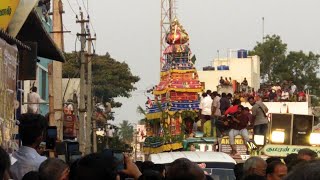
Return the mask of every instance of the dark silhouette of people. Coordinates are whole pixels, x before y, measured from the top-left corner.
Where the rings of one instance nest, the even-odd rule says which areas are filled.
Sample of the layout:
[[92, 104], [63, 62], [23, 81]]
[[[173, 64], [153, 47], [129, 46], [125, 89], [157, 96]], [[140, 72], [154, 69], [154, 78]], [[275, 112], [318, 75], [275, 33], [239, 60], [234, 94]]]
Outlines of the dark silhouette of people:
[[248, 86], [248, 83], [245, 77], [243, 81], [241, 84], [241, 85]]
[[220, 78], [219, 84], [220, 82], [220, 85], [224, 85], [225, 83], [225, 82], [222, 76]]
[[230, 83], [227, 78], [226, 76], [225, 79], [225, 84], [223, 85], [230, 85]]

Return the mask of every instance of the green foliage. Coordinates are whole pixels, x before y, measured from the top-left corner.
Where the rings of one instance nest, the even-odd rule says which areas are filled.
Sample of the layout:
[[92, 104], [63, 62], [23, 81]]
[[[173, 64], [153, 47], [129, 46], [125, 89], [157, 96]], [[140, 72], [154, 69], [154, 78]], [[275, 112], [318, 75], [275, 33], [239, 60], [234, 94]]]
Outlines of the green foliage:
[[63, 78], [80, 78], [80, 59], [79, 53], [75, 52], [71, 53], [64, 53], [66, 60], [66, 61], [63, 65], [63, 69], [62, 74]]
[[275, 80], [274, 77], [274, 70], [279, 64], [280, 63], [285, 60], [286, 56], [287, 46], [287, 44], [283, 43], [279, 35], [273, 35], [271, 36], [267, 35], [264, 42], [263, 43], [257, 42], [257, 44], [252, 51], [249, 52], [249, 55], [258, 55], [260, 58], [260, 70], [261, 78], [263, 79], [267, 78], [269, 82], [273, 82]]
[[146, 111], [139, 105], [137, 108], [137, 112], [140, 114], [146, 115]]
[[120, 140], [119, 136], [115, 135], [117, 136], [112, 137], [102, 136], [97, 136], [97, 151], [100, 152], [106, 148], [108, 147], [109, 149], [118, 150], [124, 152], [130, 152], [130, 146], [121, 140]]
[[191, 59], [191, 61], [194, 65], [196, 61], [196, 56], [194, 54]]
[[[279, 35], [273, 35], [271, 36], [266, 36], [265, 41], [262, 43], [258, 42], [254, 49], [250, 53], [250, 55], [256, 55], [260, 56], [261, 66], [260, 64], [261, 76], [265, 81], [266, 78], [269, 83], [273, 84], [277, 82], [289, 81], [293, 81], [299, 89], [306, 89], [311, 90], [311, 94], [318, 96], [320, 95], [319, 86], [320, 88], [320, 80], [317, 76], [317, 71], [319, 68], [319, 59], [320, 55], [313, 53], [314, 52], [305, 53], [302, 51], [290, 51], [287, 55], [287, 44], [283, 43]], [[313, 103], [317, 104], [317, 101], [313, 101]]]
[[133, 127], [127, 120], [123, 120], [123, 121], [121, 124], [120, 122], [119, 133], [120, 140], [128, 144], [131, 144], [129, 143], [133, 142], [133, 135], [134, 131]]
[[306, 86], [310, 90], [312, 94], [320, 95], [318, 91], [320, 84], [320, 80], [317, 76], [317, 71], [319, 68], [319, 58], [320, 56], [311, 52], [307, 54], [301, 51], [297, 52], [292, 51], [291, 50], [284, 61], [280, 62], [278, 66], [274, 69], [275, 73], [275, 78], [278, 80], [291, 80], [296, 84], [298, 88], [302, 89]]
[[[112, 107], [120, 107], [121, 103], [113, 101], [115, 97], [131, 97], [130, 92], [131, 92], [137, 89], [133, 85], [141, 79], [137, 76], [132, 75], [129, 66], [124, 62], [120, 62], [113, 59], [108, 53], [105, 55], [101, 55], [95, 56], [92, 60], [93, 92], [93, 96], [97, 97], [99, 101], [106, 102], [110, 102], [112, 105]], [[67, 60], [63, 66], [63, 78], [79, 78], [80, 64], [79, 55], [75, 53], [66, 53], [65, 55]]]
[[147, 118], [142, 118], [144, 119], [140, 119], [138, 123], [140, 125], [145, 125], [147, 121]]

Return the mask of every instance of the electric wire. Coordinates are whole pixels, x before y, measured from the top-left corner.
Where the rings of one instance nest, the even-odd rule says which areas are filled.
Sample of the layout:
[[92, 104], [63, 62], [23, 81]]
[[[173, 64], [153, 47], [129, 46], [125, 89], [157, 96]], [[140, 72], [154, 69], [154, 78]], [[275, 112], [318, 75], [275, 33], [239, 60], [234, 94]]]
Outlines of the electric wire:
[[72, 7], [69, 1], [70, 0], [67, 0], [69, 6], [73, 13], [77, 16], [77, 14]]
[[[83, 5], [83, 7], [87, 15], [87, 17], [89, 21], [91, 28], [94, 34], [96, 33], [95, 29], [92, 22], [90, 18], [90, 15], [88, 9], [89, 4], [87, 0], [87, 8], [85, 5], [84, 0], [81, 0]], [[80, 10], [81, 8], [81, 6], [78, 0], [76, 0], [77, 3], [79, 7]]]
[[[88, 16], [89, 13], [87, 7], [85, 5], [84, 0], [81, 0], [84, 8]], [[79, 0], [77, 0], [77, 1], [78, 1]]]
[[81, 10], [81, 7], [78, 1], [79, 0], [76, 0], [77, 5], [78, 3], [79, 10]]

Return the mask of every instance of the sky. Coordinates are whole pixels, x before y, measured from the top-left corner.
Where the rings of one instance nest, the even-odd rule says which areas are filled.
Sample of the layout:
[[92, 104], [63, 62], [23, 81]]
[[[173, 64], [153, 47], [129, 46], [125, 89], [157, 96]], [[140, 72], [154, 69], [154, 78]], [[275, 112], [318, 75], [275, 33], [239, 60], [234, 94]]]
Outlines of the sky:
[[[196, 66], [198, 70], [211, 64], [212, 60], [218, 56], [218, 49], [220, 58], [226, 56], [229, 49], [251, 49], [255, 46], [257, 41], [261, 41], [263, 36], [262, 16], [264, 19], [264, 34], [279, 34], [283, 41], [288, 44], [288, 51], [295, 51], [302, 50], [306, 52], [311, 51], [320, 54], [320, 19], [320, 0], [196, 0], [176, 0], [176, 13], [178, 19], [190, 36], [190, 48], [197, 58]], [[70, 30], [70, 34], [65, 34], [65, 52], [79, 50], [80, 46], [76, 41], [76, 33], [80, 31], [80, 25], [75, 23], [75, 13], [79, 13], [79, 5], [83, 10], [86, 17], [89, 12], [93, 28], [97, 35], [96, 47], [96, 53], [101, 55], [107, 52], [115, 59], [128, 64], [133, 74], [138, 75], [141, 79], [136, 85], [137, 91], [131, 93], [132, 98], [116, 98], [123, 103], [121, 108], [113, 109], [115, 116], [114, 124], [118, 124], [124, 120], [128, 120], [134, 124], [144, 117], [136, 112], [138, 105], [143, 107], [147, 98], [144, 92], [149, 88], [159, 83], [160, 31], [160, 0], [62, 0], [65, 12], [63, 19], [65, 29]]]

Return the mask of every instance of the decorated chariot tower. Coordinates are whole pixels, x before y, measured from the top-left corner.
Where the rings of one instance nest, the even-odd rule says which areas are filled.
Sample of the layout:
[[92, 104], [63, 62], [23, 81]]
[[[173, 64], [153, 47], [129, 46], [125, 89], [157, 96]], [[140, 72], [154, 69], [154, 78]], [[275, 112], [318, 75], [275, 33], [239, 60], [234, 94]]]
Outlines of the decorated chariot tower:
[[203, 87], [199, 81], [197, 72], [194, 65], [196, 59], [191, 57], [191, 51], [189, 47], [189, 36], [176, 18], [171, 25], [170, 31], [165, 38], [168, 45], [164, 51], [162, 59], [164, 65], [161, 70], [161, 78], [159, 84], [153, 89], [154, 100], [148, 98], [146, 105], [147, 112], [146, 114], [147, 124], [146, 122], [147, 136], [144, 145], [144, 149], [145, 153], [155, 153], [180, 149], [182, 148], [182, 141], [193, 133], [193, 123], [198, 119], [198, 115], [200, 100], [199, 93], [203, 91]]

